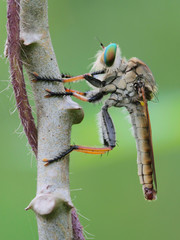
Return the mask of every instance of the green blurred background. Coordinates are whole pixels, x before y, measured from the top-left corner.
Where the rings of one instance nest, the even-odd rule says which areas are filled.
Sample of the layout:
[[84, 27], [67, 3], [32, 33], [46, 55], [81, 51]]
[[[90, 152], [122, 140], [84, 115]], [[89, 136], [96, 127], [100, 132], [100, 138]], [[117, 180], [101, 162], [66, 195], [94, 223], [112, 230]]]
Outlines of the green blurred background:
[[[180, 191], [179, 187], [180, 177], [180, 113], [179, 109], [180, 103], [179, 64], [180, 44], [180, 1], [146, 0], [95, 1], [79, 0], [50, 0], [49, 5], [49, 21], [51, 36], [54, 48], [61, 71], [75, 75], [87, 72], [95, 54], [100, 47], [95, 37], [97, 37], [106, 45], [112, 42], [118, 43], [122, 51], [122, 55], [128, 58], [135, 56], [146, 62], [152, 71], [159, 87], [158, 101], [151, 102], [149, 106], [153, 135], [154, 150], [158, 184], [158, 200], [153, 202], [145, 202], [137, 174], [135, 141], [130, 132], [130, 126], [123, 111], [119, 109], [109, 109], [116, 128], [118, 146], [110, 153], [101, 157], [86, 155], [75, 152], [71, 154], [70, 171], [70, 180], [72, 200], [77, 209], [87, 237], [105, 240], [109, 239], [146, 240], [154, 239], [173, 240], [179, 239], [180, 231]], [[26, 213], [24, 209], [35, 195], [36, 191], [36, 161], [30, 149], [27, 145], [27, 140], [22, 131], [15, 106], [12, 88], [9, 84], [9, 70], [7, 60], [3, 58], [3, 51], [6, 38], [6, 0], [1, 0], [0, 5], [1, 20], [0, 37], [0, 67], [1, 71], [0, 98], [0, 147], [1, 151], [0, 178], [0, 239], [29, 240], [38, 239], [35, 215], [30, 211]], [[79, 102], [85, 112], [85, 117], [82, 123], [73, 127], [72, 143], [81, 144], [92, 146], [100, 145], [96, 121], [96, 116], [101, 107], [101, 103], [96, 105]], [[73, 84], [73, 88], [85, 91], [90, 88], [86, 83]], [[29, 90], [31, 99], [32, 94]]]

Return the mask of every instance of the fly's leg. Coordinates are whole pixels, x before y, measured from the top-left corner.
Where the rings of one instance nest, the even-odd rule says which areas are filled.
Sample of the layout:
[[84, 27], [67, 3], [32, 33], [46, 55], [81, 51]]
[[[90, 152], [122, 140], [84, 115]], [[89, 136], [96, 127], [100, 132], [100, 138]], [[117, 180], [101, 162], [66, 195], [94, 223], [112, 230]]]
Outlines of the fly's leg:
[[104, 95], [107, 95], [108, 93], [112, 93], [116, 91], [116, 87], [112, 84], [108, 84], [110, 85], [105, 86], [98, 90], [94, 91], [85, 92], [81, 92], [74, 90], [65, 88], [65, 92], [53, 92], [48, 89], [45, 90], [48, 92], [48, 95], [45, 96], [46, 98], [53, 97], [72, 96], [73, 96], [80, 100], [88, 102], [92, 102], [93, 103], [102, 99]]
[[64, 78], [71, 78], [74, 77], [68, 74], [65, 74], [61, 73], [61, 77]]
[[116, 145], [115, 130], [114, 125], [110, 116], [107, 110], [109, 108], [105, 105], [102, 109], [100, 115], [101, 119], [101, 123], [103, 142], [105, 146], [111, 146], [109, 147], [114, 148]]
[[85, 97], [86, 95], [86, 93], [73, 90], [69, 89], [65, 89], [65, 92], [53, 92], [48, 89], [46, 89], [46, 92], [49, 94], [45, 95], [46, 98], [55, 97], [71, 96], [73, 96], [83, 101], [87, 101], [89, 100]]
[[100, 91], [96, 92], [91, 92], [93, 93], [89, 95], [91, 96], [89, 97], [86, 96], [90, 93], [91, 93], [90, 91], [88, 92], [81, 92], [74, 90], [65, 88], [65, 92], [53, 92], [48, 89], [45, 90], [47, 91], [48, 95], [45, 96], [46, 98], [55, 97], [69, 96], [73, 96], [78, 99], [82, 101], [91, 102], [95, 102], [102, 99], [105, 93], [104, 93]]
[[75, 151], [90, 154], [103, 154], [110, 151], [114, 148], [116, 143], [115, 136], [115, 131], [113, 123], [111, 118], [108, 112], [107, 113], [107, 108], [105, 105], [102, 109], [101, 113], [102, 123], [103, 139], [104, 143], [104, 147], [101, 148], [89, 147], [77, 145], [72, 145], [65, 151], [59, 154], [59, 155], [52, 159], [43, 159], [44, 162], [46, 162], [46, 166], [51, 163], [55, 162], [61, 159], [73, 151]]
[[65, 151], [61, 153], [56, 157], [52, 159], [48, 159], [44, 158], [43, 161], [44, 162], [46, 162], [45, 166], [49, 165], [49, 164], [60, 160], [67, 155], [73, 151], [74, 151], [90, 154], [103, 154], [113, 149], [110, 147], [99, 148], [83, 146], [79, 145], [71, 145], [70, 148]]
[[94, 86], [99, 88], [104, 86], [105, 84], [104, 80], [103, 82], [93, 77], [94, 75], [103, 74], [104, 72], [104, 70], [103, 70], [101, 71], [94, 72], [90, 74], [91, 73], [85, 73], [87, 74], [80, 75], [73, 77], [69, 75], [62, 74], [61, 78], [56, 78], [45, 76], [41, 76], [39, 75], [35, 72], [33, 72], [33, 75], [35, 78], [34, 82], [38, 81], [55, 82], [63, 82], [61, 83], [73, 82], [78, 81], [84, 79], [88, 81], [88, 82]]
[[[60, 82], [64, 83], [77, 81], [83, 79], [87, 80], [90, 84], [98, 88], [105, 88], [105, 81], [100, 81], [100, 80], [93, 77], [93, 75], [103, 74], [104, 72], [104, 70], [101, 71], [93, 72], [94, 73], [81, 75], [74, 77], [70, 77], [70, 75], [61, 75], [64, 77], [69, 77], [67, 78], [53, 78], [45, 76], [41, 76], [34, 72], [33, 75], [35, 77], [35, 81]], [[72, 96], [76, 97], [78, 99], [88, 102], [95, 102], [102, 99], [104, 95], [110, 92], [111, 92], [111, 88], [110, 91], [105, 90], [105, 91], [101, 90], [96, 92], [92, 92], [89, 97], [84, 97], [88, 94], [86, 93], [85, 93], [65, 88], [65, 92], [53, 92], [48, 89], [45, 90], [48, 92], [48, 95], [44, 96], [47, 98], [52, 97]]]
[[[73, 96], [83, 101], [92, 102], [94, 102], [100, 100], [105, 94], [116, 91], [115, 90], [115, 86], [111, 86], [107, 88], [104, 83], [97, 79], [92, 76], [93, 74], [95, 75], [104, 73], [102, 71], [98, 71], [91, 74], [87, 74], [69, 78], [65, 79], [60, 79], [44, 77], [40, 77], [38, 74], [34, 73], [34, 77], [35, 76], [37, 81], [50, 81], [48, 82], [55, 81], [62, 82], [64, 83], [77, 81], [84, 78], [88, 81], [93, 85], [102, 89], [99, 90], [94, 92], [89, 92], [85, 93], [65, 88], [65, 92], [53, 92], [48, 89], [45, 90], [49, 93], [45, 96], [47, 97], [56, 97], [69, 96]], [[70, 153], [70, 152], [75, 151], [91, 154], [103, 154], [111, 150], [115, 147], [115, 133], [113, 124], [111, 119], [107, 111], [107, 107], [105, 106], [102, 110], [102, 127], [104, 131], [103, 135], [104, 143], [105, 147], [101, 148], [89, 147], [76, 145], [72, 145], [65, 151], [59, 154], [59, 155], [52, 159], [43, 159], [43, 161], [47, 163], [44, 165], [47, 165], [53, 162], [57, 161], [61, 159]]]
[[84, 79], [89, 82], [89, 83], [95, 87], [100, 88], [104, 87], [106, 84], [106, 82], [104, 81], [100, 81], [99, 79], [95, 78], [92, 76], [88, 74], [89, 75], [84, 75]]
[[62, 80], [64, 79], [60, 78], [53, 78], [46, 76], [40, 76], [38, 73], [34, 72], [32, 74], [34, 78], [32, 81], [35, 82], [39, 81], [52, 82], [64, 82]]

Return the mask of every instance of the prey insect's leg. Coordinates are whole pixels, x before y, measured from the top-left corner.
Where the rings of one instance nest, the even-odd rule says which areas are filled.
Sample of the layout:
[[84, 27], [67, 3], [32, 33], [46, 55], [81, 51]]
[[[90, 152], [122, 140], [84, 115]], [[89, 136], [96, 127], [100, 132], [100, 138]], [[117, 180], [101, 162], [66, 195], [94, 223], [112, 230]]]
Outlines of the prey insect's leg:
[[47, 160], [49, 159], [45, 159], [47, 158], [43, 159], [43, 161], [46, 162], [45, 166], [49, 165], [49, 164], [57, 161], [60, 160], [67, 155], [73, 151], [76, 151], [89, 154], [103, 154], [113, 149], [111, 147], [97, 148], [93, 147], [89, 147], [77, 145], [71, 145], [70, 148], [65, 151], [56, 157], [52, 159]]

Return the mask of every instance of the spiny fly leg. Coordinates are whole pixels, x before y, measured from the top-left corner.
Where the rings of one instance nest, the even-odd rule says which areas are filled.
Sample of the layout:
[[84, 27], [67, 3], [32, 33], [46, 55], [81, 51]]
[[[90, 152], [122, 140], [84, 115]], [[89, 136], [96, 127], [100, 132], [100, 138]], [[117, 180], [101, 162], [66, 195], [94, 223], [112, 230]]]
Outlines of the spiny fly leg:
[[69, 146], [71, 147], [65, 151], [64, 152], [59, 154], [59, 155], [52, 159], [49, 159], [49, 160], [45, 158], [44, 160], [43, 158], [43, 162], [46, 162], [45, 166], [49, 165], [49, 164], [60, 160], [67, 155], [73, 151], [76, 151], [89, 154], [103, 154], [110, 151], [111, 150], [113, 149], [110, 147], [97, 148], [95, 147], [89, 147], [77, 145], [71, 145], [73, 146]]
[[104, 87], [106, 83], [105, 81], [101, 81], [98, 79], [94, 77], [89, 74], [85, 74], [84, 77], [85, 80], [89, 82], [89, 83], [95, 87], [100, 88]]
[[55, 78], [47, 76], [41, 76], [35, 72], [32, 73], [32, 75], [36, 78], [32, 81], [35, 82], [39, 81], [52, 82], [63, 82], [63, 79], [61, 78]]
[[74, 93], [84, 96], [86, 96], [88, 92], [81, 92], [79, 91], [66, 88], [65, 89], [66, 92], [71, 92], [73, 94]]
[[53, 92], [48, 89], [45, 90], [49, 93], [45, 96], [46, 98], [55, 97], [69, 96], [73, 96], [78, 99], [82, 101], [88, 102], [90, 100], [86, 97], [87, 93], [85, 92], [80, 92], [78, 91], [65, 88], [65, 92]]
[[112, 93], [116, 91], [116, 87], [114, 85], [110, 84], [109, 85], [105, 85], [105, 86], [95, 91], [91, 91], [87, 92], [88, 102], [96, 102], [100, 100], [106, 95], [109, 93]]
[[46, 88], [46, 92], [49, 94], [45, 95], [45, 98], [56, 97], [68, 96], [72, 96], [74, 94], [71, 92], [52, 92], [51, 90], [47, 89]]
[[102, 130], [102, 134], [105, 147], [106, 146], [111, 146], [109, 147], [114, 148], [116, 145], [116, 137], [114, 125], [112, 120], [107, 110], [109, 108], [106, 106], [104, 106], [101, 111], [101, 118]]
[[104, 95], [102, 92], [99, 92], [95, 94], [90, 97], [89, 97], [88, 101], [93, 103], [94, 102], [98, 101], [102, 99]]
[[61, 73], [61, 77], [64, 78], [72, 78], [74, 76], [67, 74]]
[[92, 76], [97, 75], [104, 74], [106, 72], [105, 69], [103, 69], [98, 71], [92, 72], [91, 73]]
[[37, 81], [55, 82], [61, 82], [63, 83], [76, 81], [82, 79], [83, 79], [83, 75], [75, 77], [72, 76], [68, 74], [61, 74], [61, 77], [59, 78], [47, 76], [42, 76], [35, 72], [32, 73], [32, 75], [36, 78], [32, 81], [36, 82]]
[[61, 76], [60, 78], [56, 78], [47, 76], [40, 76], [38, 73], [34, 72], [31, 74], [36, 78], [32, 81], [37, 82], [35, 81], [40, 81], [53, 82], [53, 81], [57, 82], [61, 82], [65, 83], [70, 82], [75, 82], [80, 80], [85, 79], [91, 83], [93, 85], [98, 87], [102, 87], [102, 82], [99, 80], [93, 77], [93, 75], [103, 74], [104, 72], [104, 70], [100, 71], [94, 72], [92, 74], [88, 73], [81, 75], [76, 76], [74, 77], [68, 74], [61, 74]]
[[63, 152], [59, 155], [52, 159], [49, 159], [49, 160], [45, 158], [44, 157], [43, 162], [46, 162], [45, 166], [49, 165], [49, 164], [57, 161], [60, 160], [71, 152], [77, 148], [77, 146], [76, 145], [72, 145], [71, 147], [70, 145], [70, 148]]

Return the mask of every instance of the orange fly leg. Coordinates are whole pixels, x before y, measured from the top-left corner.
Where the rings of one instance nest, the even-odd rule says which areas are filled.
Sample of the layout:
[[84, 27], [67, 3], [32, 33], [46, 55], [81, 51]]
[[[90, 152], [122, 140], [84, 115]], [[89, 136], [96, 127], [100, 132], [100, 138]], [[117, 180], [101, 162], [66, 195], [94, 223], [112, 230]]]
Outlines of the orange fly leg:
[[46, 97], [44, 98], [56, 97], [71, 96], [73, 96], [78, 99], [82, 101], [88, 102], [89, 100], [86, 96], [85, 98], [85, 93], [76, 91], [75, 90], [65, 89], [65, 92], [53, 92], [48, 89], [45, 89], [48, 94], [44, 96]]
[[103, 154], [110, 151], [111, 150], [113, 149], [110, 147], [99, 148], [91, 147], [82, 146], [76, 145], [71, 145], [69, 149], [62, 153], [58, 156], [53, 159], [49, 159], [49, 160], [45, 158], [44, 157], [43, 162], [46, 162], [45, 165], [46, 166], [53, 162], [57, 161], [61, 159], [73, 151], [76, 151], [89, 154]]
[[84, 76], [87, 75], [91, 75], [88, 73], [86, 74], [85, 74], [77, 76], [69, 78], [63, 78], [62, 81], [63, 83], [72, 82], [78, 81], [84, 79]]
[[78, 99], [82, 101], [88, 102], [89, 101], [88, 98], [83, 96], [76, 93], [74, 93], [71, 95]]
[[76, 93], [80, 95], [85, 96], [87, 94], [85, 92], [81, 92], [74, 90], [65, 88], [65, 91], [68, 92]]
[[110, 151], [111, 150], [113, 149], [111, 147], [107, 147], [99, 148], [93, 147], [79, 146], [78, 144], [77, 149], [73, 149], [76, 151], [89, 154], [103, 154]]
[[35, 72], [32, 73], [35, 78], [35, 79], [32, 80], [32, 82], [36, 82], [39, 75]]
[[31, 74], [36, 78], [32, 80], [34, 82], [41, 81], [54, 82], [52, 81], [57, 82], [63, 82], [61, 83], [73, 82], [81, 80], [83, 80], [85, 75], [87, 76], [88, 75], [92, 75], [88, 73], [87, 74], [79, 75], [74, 77], [70, 77], [67, 75], [65, 75], [69, 77], [67, 78], [57, 78], [45, 76], [40, 76], [38, 73], [34, 72]]
[[88, 102], [88, 98], [82, 96], [86, 96], [86, 93], [77, 91], [75, 90], [65, 88], [65, 90], [67, 93], [71, 93], [71, 95], [78, 99], [82, 101], [84, 101]]

